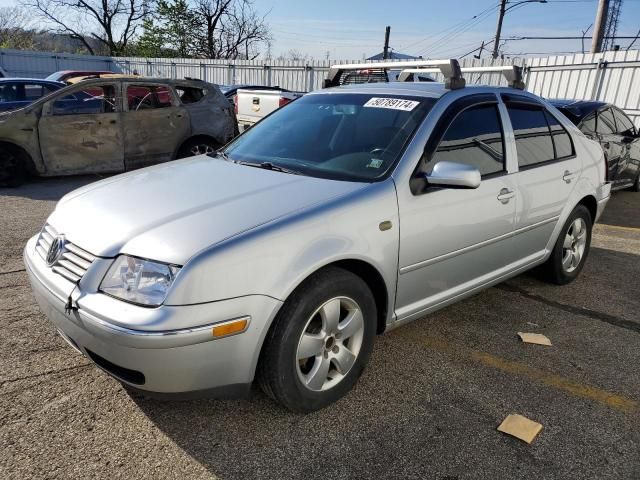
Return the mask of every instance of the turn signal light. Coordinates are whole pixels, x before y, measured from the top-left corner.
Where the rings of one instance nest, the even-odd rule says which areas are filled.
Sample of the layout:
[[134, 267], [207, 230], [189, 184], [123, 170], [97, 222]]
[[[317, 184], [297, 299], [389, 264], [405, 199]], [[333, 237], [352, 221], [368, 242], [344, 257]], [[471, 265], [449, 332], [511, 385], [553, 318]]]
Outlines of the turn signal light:
[[212, 337], [218, 338], [235, 334], [243, 332], [246, 328], [248, 324], [248, 317], [241, 318], [221, 323], [212, 327]]

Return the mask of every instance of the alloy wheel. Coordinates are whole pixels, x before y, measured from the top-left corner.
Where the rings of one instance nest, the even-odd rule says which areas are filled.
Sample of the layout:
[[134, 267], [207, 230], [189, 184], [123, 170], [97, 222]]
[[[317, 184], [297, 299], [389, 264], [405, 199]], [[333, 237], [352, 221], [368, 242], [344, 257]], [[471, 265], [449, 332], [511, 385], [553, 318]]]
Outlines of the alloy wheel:
[[215, 150], [211, 145], [207, 144], [196, 144], [198, 145], [193, 145], [190, 150], [190, 153], [194, 156], [205, 154], [209, 154], [215, 152]]
[[573, 222], [567, 232], [563, 245], [562, 269], [567, 273], [570, 273], [574, 271], [579, 267], [585, 252], [587, 241], [587, 226], [585, 221], [583, 218], [577, 217]]
[[355, 301], [347, 297], [338, 297], [328, 300], [311, 315], [306, 324], [298, 343], [295, 362], [299, 379], [306, 388], [313, 391], [325, 391], [333, 387], [342, 381], [356, 362], [362, 346], [365, 325], [362, 310]]

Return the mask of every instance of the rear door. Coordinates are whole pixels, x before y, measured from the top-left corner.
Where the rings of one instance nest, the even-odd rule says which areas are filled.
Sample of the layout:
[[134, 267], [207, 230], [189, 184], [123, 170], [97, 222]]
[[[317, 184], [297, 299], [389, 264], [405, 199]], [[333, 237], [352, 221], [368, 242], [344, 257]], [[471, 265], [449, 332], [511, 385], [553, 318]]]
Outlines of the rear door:
[[[83, 85], [56, 97], [44, 104], [42, 115], [38, 125], [38, 134], [42, 156], [48, 173], [61, 174], [111, 172], [123, 170], [123, 142], [119, 96], [121, 95], [118, 84], [101, 84], [87, 87]], [[81, 108], [72, 108], [78, 101], [82, 97]]]
[[172, 91], [167, 85], [150, 83], [126, 83], [123, 88], [125, 88], [123, 121], [124, 129], [124, 146], [125, 168], [129, 170], [167, 161], [172, 160], [176, 150], [182, 141], [187, 138], [190, 132], [190, 125], [187, 111], [180, 103]]
[[581, 164], [575, 154], [575, 150], [570, 136], [559, 120], [540, 103], [529, 97], [509, 94], [503, 96], [514, 135], [518, 164], [518, 172], [516, 176], [518, 187], [518, 198], [514, 239], [518, 246], [521, 256], [534, 261], [544, 256], [547, 244], [580, 174]]

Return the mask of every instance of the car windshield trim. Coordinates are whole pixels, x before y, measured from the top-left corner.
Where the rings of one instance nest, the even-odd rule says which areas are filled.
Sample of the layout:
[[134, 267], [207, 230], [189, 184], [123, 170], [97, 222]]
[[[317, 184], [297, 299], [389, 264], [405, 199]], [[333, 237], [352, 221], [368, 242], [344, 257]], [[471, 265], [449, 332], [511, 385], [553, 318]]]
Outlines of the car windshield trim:
[[268, 164], [306, 176], [353, 182], [370, 182], [382, 181], [390, 175], [434, 104], [437, 98], [406, 94], [373, 92], [329, 92], [304, 96], [269, 115], [226, 146], [222, 151], [232, 162], [256, 165]]

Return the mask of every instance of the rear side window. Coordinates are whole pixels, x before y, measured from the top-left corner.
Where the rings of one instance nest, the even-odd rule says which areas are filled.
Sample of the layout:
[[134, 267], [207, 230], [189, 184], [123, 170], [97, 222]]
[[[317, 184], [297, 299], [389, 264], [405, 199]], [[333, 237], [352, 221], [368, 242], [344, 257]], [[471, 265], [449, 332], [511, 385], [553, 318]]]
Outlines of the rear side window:
[[203, 89], [199, 88], [183, 86], [177, 86], [176, 91], [180, 100], [184, 104], [188, 104], [195, 103], [199, 101], [204, 97], [205, 93]]
[[612, 108], [614, 114], [618, 133], [625, 136], [635, 136], [635, 128], [633, 124], [629, 118], [620, 110], [616, 108]]
[[160, 86], [151, 86], [131, 85], [127, 87], [127, 91], [128, 111], [136, 111], [172, 107], [171, 95], [168, 87]]
[[568, 133], [555, 117], [545, 110], [545, 114], [549, 125], [555, 150], [555, 158], [560, 159], [569, 157], [574, 154], [572, 142]]
[[611, 109], [607, 109], [598, 113], [597, 128], [597, 134], [616, 134], [616, 127], [614, 118]]
[[426, 172], [430, 173], [435, 165], [441, 161], [448, 161], [465, 164], [476, 167], [483, 176], [494, 174], [504, 170], [504, 146], [503, 135], [498, 111], [496, 105], [481, 105], [469, 108], [460, 113], [450, 124], [427, 166]]
[[542, 108], [526, 105], [513, 104], [507, 106], [514, 133], [518, 157], [518, 161], [519, 167], [527, 167], [550, 161], [555, 159], [553, 142], [545, 114]]

